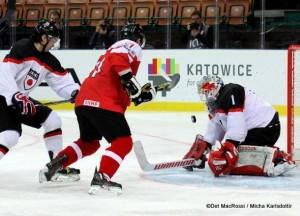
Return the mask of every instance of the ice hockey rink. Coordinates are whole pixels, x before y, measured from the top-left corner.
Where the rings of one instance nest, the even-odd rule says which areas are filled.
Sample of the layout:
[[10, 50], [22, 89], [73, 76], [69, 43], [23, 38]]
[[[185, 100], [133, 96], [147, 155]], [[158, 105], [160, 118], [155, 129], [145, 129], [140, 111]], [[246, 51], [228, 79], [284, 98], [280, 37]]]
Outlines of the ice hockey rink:
[[[53, 182], [39, 183], [38, 178], [39, 171], [48, 161], [48, 156], [42, 138], [43, 131], [24, 126], [22, 135], [18, 145], [9, 152], [0, 162], [0, 216], [49, 216], [83, 215], [91, 216], [95, 215], [114, 216], [150, 216], [155, 215], [159, 216], [222, 215], [238, 216], [245, 215], [299, 215], [300, 209], [300, 168], [296, 167], [286, 175], [274, 178], [241, 176], [229, 176], [214, 178], [208, 168], [191, 172], [179, 168], [150, 172], [143, 172], [140, 167], [133, 151], [127, 156], [113, 180], [123, 185], [123, 193], [118, 196], [106, 191], [101, 191], [95, 195], [89, 195], [88, 191], [95, 167], [98, 166], [102, 152], [108, 145], [105, 140], [101, 142], [102, 147], [93, 155], [77, 162], [72, 166], [81, 169], [81, 180], [77, 182]], [[181, 159], [188, 150], [196, 134], [203, 132], [207, 121], [206, 113], [168, 112], [148, 112], [128, 111], [126, 115], [132, 131], [133, 139], [142, 141], [149, 162], [155, 163]], [[63, 119], [64, 145], [65, 146], [78, 138], [78, 130], [76, 118], [72, 111], [58, 111]], [[281, 115], [282, 133], [277, 145], [286, 150], [286, 118]], [[196, 123], [191, 123], [191, 114], [198, 118]]]

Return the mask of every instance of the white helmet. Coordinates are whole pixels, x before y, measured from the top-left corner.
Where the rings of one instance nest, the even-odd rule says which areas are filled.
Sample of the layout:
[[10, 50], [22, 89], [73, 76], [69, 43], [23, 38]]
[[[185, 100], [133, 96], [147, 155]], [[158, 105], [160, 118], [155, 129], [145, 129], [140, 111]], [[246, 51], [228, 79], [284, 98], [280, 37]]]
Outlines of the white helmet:
[[212, 100], [216, 100], [220, 90], [224, 85], [224, 84], [221, 78], [217, 76], [209, 75], [205, 76], [197, 83], [197, 85], [198, 94], [200, 94], [200, 96], [201, 100], [205, 101]]

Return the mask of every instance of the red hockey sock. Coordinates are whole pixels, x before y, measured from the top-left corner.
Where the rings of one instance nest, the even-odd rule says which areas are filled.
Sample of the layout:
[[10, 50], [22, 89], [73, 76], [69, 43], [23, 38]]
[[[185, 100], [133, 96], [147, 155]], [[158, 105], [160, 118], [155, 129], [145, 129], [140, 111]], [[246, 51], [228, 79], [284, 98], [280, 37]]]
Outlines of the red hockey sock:
[[66, 155], [68, 159], [66, 159], [68, 160], [63, 162], [63, 166], [64, 168], [77, 161], [78, 159], [78, 157], [75, 150], [70, 146], [67, 146], [66, 148], [59, 153], [57, 157], [58, 157], [64, 154]]
[[97, 140], [96, 140], [89, 142], [84, 142], [83, 140], [79, 139], [76, 141], [71, 145], [67, 147], [57, 155], [59, 156], [63, 154], [66, 154], [68, 158], [68, 160], [63, 163], [64, 168], [65, 167], [69, 165], [86, 156], [88, 156], [94, 153], [99, 149], [100, 145], [99, 141]]
[[123, 137], [115, 139], [111, 144], [111, 146], [105, 150], [101, 160], [100, 165], [99, 171], [104, 173], [108, 175], [111, 179], [120, 166], [125, 157], [131, 150], [133, 145], [131, 136], [127, 136], [129, 137]]

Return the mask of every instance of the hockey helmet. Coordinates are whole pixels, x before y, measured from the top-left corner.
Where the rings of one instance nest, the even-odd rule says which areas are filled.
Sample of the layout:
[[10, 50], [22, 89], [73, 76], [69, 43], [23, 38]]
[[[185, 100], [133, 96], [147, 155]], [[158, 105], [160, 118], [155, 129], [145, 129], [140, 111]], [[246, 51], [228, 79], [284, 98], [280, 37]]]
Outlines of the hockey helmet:
[[146, 40], [143, 29], [139, 24], [126, 24], [121, 30], [121, 39], [128, 39], [136, 42], [136, 41], [139, 37], [141, 40], [141, 47], [143, 48], [145, 44]]
[[42, 35], [48, 35], [46, 36], [50, 39], [55, 38], [53, 39], [58, 39], [60, 35], [59, 36], [59, 31], [57, 27], [56, 27], [54, 22], [52, 21], [47, 20], [43, 19], [44, 20], [40, 20], [37, 25], [36, 25], [34, 29], [31, 37], [34, 42], [40, 42], [41, 40]]
[[224, 84], [221, 78], [217, 76], [210, 75], [206, 75], [208, 76], [204, 76], [197, 84], [197, 87], [198, 93], [203, 101], [207, 101], [212, 99], [216, 100], [220, 90], [224, 85]]
[[202, 100], [204, 101], [208, 111], [210, 115], [214, 116], [214, 115], [218, 108], [217, 98], [219, 94], [220, 89], [224, 86], [224, 84], [221, 78], [217, 76], [207, 75], [208, 76], [204, 76], [197, 84], [197, 89], [201, 99]]

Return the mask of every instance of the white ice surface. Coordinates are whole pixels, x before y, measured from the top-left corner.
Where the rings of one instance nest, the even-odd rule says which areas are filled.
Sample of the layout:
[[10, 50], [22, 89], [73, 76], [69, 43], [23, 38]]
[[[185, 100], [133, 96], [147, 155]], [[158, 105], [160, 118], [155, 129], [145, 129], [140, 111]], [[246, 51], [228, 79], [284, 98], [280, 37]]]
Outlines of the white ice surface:
[[[101, 142], [102, 147], [93, 155], [77, 162], [72, 166], [81, 169], [81, 180], [77, 182], [66, 182], [60, 183], [48, 182], [40, 184], [38, 180], [38, 172], [48, 161], [48, 156], [42, 140], [43, 129], [37, 130], [25, 126], [18, 145], [11, 150], [0, 162], [0, 215], [7, 216], [41, 216], [63, 216], [70, 215], [91, 216], [96, 215], [111, 216], [150, 216], [155, 215], [159, 216], [220, 215], [253, 215], [300, 215], [300, 168], [297, 167], [285, 175], [277, 178], [236, 176], [230, 176], [215, 178], [208, 168], [188, 172], [181, 168], [144, 173], [140, 168], [133, 151], [127, 156], [113, 180], [123, 185], [123, 194], [119, 196], [104, 191], [92, 196], [88, 194], [89, 187], [95, 167], [99, 165], [100, 158], [103, 151], [108, 145], [105, 140]], [[135, 112], [127, 112], [126, 116], [131, 127], [134, 140], [141, 140], [149, 161], [153, 163], [181, 159], [188, 150], [196, 134], [203, 132], [207, 121], [205, 113]], [[60, 111], [63, 121], [64, 142], [65, 146], [78, 139], [78, 130], [76, 118], [73, 112]], [[286, 119], [281, 116], [282, 134], [277, 145], [286, 150]], [[268, 208], [267, 204], [291, 205], [291, 208]], [[222, 205], [241, 204], [245, 206], [241, 208], [221, 208]], [[196, 123], [191, 122], [191, 115], [196, 115], [197, 119]], [[209, 204], [214, 204], [216, 208], [207, 208]], [[254, 204], [257, 208], [249, 207]]]

